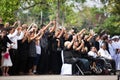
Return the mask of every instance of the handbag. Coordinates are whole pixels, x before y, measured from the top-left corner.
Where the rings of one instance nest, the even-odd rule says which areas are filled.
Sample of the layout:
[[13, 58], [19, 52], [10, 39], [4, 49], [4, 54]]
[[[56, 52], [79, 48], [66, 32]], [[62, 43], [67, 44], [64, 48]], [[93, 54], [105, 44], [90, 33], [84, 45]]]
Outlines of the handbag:
[[4, 58], [7, 59], [8, 59], [10, 55], [9, 54], [7, 51], [5, 54], [4, 52]]

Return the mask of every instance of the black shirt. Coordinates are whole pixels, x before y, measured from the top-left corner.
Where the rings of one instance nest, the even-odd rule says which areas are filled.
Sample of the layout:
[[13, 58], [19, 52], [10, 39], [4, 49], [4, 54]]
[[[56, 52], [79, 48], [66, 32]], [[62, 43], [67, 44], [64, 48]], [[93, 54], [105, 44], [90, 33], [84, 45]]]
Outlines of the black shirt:
[[2, 39], [0, 36], [0, 51], [1, 51], [5, 52], [7, 47], [7, 42], [11, 44], [12, 43], [10, 39], [6, 36], [5, 35]]

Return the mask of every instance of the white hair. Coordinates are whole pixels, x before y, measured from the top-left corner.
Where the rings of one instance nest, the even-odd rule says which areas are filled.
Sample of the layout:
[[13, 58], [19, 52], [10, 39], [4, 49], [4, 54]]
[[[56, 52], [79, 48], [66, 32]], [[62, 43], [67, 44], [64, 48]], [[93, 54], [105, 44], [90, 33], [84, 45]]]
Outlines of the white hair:
[[70, 41], [66, 41], [64, 44], [65, 47], [69, 46], [67, 45], [70, 44]]

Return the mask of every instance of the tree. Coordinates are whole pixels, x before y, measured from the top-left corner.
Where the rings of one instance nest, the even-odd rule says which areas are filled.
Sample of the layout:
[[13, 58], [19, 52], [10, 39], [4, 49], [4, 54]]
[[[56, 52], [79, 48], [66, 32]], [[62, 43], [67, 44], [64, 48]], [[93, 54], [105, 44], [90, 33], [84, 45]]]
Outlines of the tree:
[[[63, 25], [63, 24], [65, 25], [72, 22], [72, 23], [75, 22], [75, 18], [72, 18], [73, 17], [77, 14], [74, 12], [73, 11], [71, 6], [67, 6], [66, 3], [66, 2], [73, 1], [75, 0], [31, 0], [32, 1], [26, 0], [22, 0], [21, 3], [21, 9], [23, 10], [27, 10], [30, 12], [26, 13], [27, 14], [29, 13], [29, 17], [32, 17], [33, 14], [35, 20], [38, 21], [37, 17], [40, 17], [40, 14], [41, 10], [43, 14], [42, 17], [43, 15], [43, 20], [45, 21], [56, 19], [58, 23]], [[74, 14], [72, 15], [71, 15], [71, 19], [70, 18], [67, 18], [70, 19], [69, 21], [66, 17], [69, 16], [68, 14]], [[82, 2], [78, 0], [78, 1], [76, 0], [78, 2]], [[71, 20], [73, 20], [71, 22], [70, 20]], [[66, 23], [66, 24], [63, 23], [67, 22]], [[81, 0], [84, 1], [86, 0]], [[23, 19], [22, 21], [24, 21]]]
[[107, 12], [108, 12], [115, 15], [120, 15], [120, 0], [108, 0], [107, 2], [108, 4], [106, 6]]
[[107, 31], [110, 35], [119, 35], [120, 33], [120, 23], [118, 23], [120, 20], [120, 16], [116, 17], [115, 15], [112, 16], [107, 18], [102, 26], [103, 29]]
[[120, 0], [101, 0], [104, 4], [105, 6], [104, 11], [107, 11], [104, 13], [108, 13], [107, 14], [108, 19], [107, 17], [104, 23], [103, 23], [101, 27], [105, 29], [112, 35], [118, 34], [119, 36], [120, 32]]
[[1, 16], [6, 23], [6, 21], [10, 21], [10, 22], [15, 20], [16, 18], [15, 19], [16, 14], [16, 10], [17, 11], [19, 7], [19, 2], [20, 4], [19, 0], [1, 0], [0, 3], [0, 18]]

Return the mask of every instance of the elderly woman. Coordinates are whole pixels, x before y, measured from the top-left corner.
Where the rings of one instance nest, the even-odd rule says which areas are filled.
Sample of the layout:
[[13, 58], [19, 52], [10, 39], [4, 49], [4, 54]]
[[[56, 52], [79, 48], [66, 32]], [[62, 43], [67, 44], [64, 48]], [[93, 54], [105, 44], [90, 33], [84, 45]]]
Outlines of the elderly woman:
[[70, 43], [70, 41], [66, 41], [64, 44], [64, 49], [63, 53], [64, 59], [64, 63], [71, 64], [72, 64], [72, 74], [75, 74], [75, 65], [77, 62], [77, 61], [73, 56], [72, 51], [72, 49], [73, 51], [72, 46], [74, 42], [75, 38], [74, 37]]
[[112, 68], [112, 70], [114, 73], [115, 75], [116, 73], [115, 74], [116, 69], [115, 64], [116, 66], [114, 59], [113, 61], [112, 57], [106, 49], [106, 45], [107, 44], [103, 43], [102, 42], [101, 47], [98, 52], [100, 54], [100, 58], [101, 56], [104, 60], [105, 59], [106, 62], [111, 64]]

